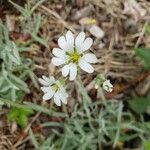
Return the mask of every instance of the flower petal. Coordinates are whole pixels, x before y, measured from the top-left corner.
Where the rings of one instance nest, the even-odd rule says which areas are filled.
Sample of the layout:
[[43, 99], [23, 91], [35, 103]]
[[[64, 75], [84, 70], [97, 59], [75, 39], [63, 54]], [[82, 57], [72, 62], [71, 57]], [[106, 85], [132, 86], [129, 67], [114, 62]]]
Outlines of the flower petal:
[[110, 82], [110, 80], [106, 80], [105, 82], [104, 80], [103, 86], [102, 84], [103, 89], [107, 91], [108, 92], [112, 92], [113, 90], [113, 86]]
[[76, 64], [72, 63], [70, 63], [70, 78], [68, 79], [73, 80], [76, 78], [77, 72], [77, 68]]
[[55, 93], [54, 98], [54, 102], [57, 106], [61, 106], [61, 102], [60, 98], [59, 91]]
[[74, 49], [74, 36], [72, 32], [70, 31], [69, 30], [66, 34], [66, 38], [68, 51], [73, 51]]
[[48, 83], [49, 83], [49, 85], [53, 84], [55, 81], [54, 77], [53, 76], [47, 77], [43, 75], [44, 76], [42, 76], [44, 80]]
[[83, 43], [85, 39], [85, 33], [84, 32], [80, 32], [77, 36], [75, 40], [75, 46], [78, 51], [78, 52], [82, 52], [82, 47], [81, 46]]
[[97, 63], [98, 61], [95, 55], [91, 53], [88, 53], [84, 55], [83, 56], [82, 58], [87, 62], [90, 63]]
[[53, 48], [52, 52], [54, 56], [55, 55], [57, 57], [65, 57], [65, 51], [64, 51], [59, 48]]
[[67, 44], [66, 40], [64, 36], [62, 36], [58, 39], [58, 43], [59, 47], [65, 51], [67, 50]]
[[50, 90], [52, 89], [49, 87], [41, 87], [41, 90], [45, 93], [46, 93]]
[[42, 78], [38, 78], [39, 82], [43, 85], [45, 86], [49, 86], [49, 83], [47, 82], [43, 79]]
[[62, 67], [62, 75], [65, 77], [69, 74], [70, 66], [68, 65], [66, 65]]
[[52, 59], [52, 63], [56, 66], [62, 65], [62, 64], [66, 63], [66, 59], [64, 58], [53, 57]]
[[93, 43], [93, 40], [90, 38], [86, 38], [85, 41], [84, 41], [82, 46], [81, 47], [83, 52], [89, 49]]
[[66, 94], [61, 92], [60, 95], [60, 100], [65, 104], [67, 104], [67, 97], [64, 95]]
[[49, 91], [43, 95], [43, 100], [48, 100], [52, 98], [55, 92], [55, 91], [51, 89], [51, 91]]
[[45, 76], [41, 76], [43, 77], [38, 79], [41, 84], [45, 86], [49, 86], [55, 82], [54, 76], [53, 78], [52, 76], [49, 78]]
[[81, 58], [79, 62], [79, 65], [81, 69], [89, 73], [93, 73], [94, 72], [94, 68], [82, 58]]
[[67, 103], [68, 94], [66, 92], [64, 87], [61, 87], [59, 91], [58, 92], [60, 99], [64, 104], [68, 104]]
[[85, 38], [85, 33], [84, 32], [80, 32], [77, 36], [75, 40], [75, 46], [80, 46], [80, 44], [82, 44], [84, 42]]

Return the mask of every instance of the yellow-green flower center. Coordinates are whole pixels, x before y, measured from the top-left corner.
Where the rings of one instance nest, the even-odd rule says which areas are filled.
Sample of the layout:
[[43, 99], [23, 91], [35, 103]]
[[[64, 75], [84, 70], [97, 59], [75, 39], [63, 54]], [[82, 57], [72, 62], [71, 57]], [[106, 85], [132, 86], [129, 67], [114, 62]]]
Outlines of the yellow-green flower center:
[[74, 52], [66, 54], [69, 56], [69, 61], [74, 63], [78, 63], [79, 59], [81, 58], [81, 54], [79, 54], [75, 49]]
[[59, 86], [57, 84], [53, 84], [55, 85], [52, 85], [52, 89], [55, 91], [58, 91], [59, 90]]
[[54, 91], [56, 91], [60, 90], [61, 86], [63, 86], [65, 84], [65, 80], [64, 79], [60, 79], [58, 82], [58, 80], [51, 86]]

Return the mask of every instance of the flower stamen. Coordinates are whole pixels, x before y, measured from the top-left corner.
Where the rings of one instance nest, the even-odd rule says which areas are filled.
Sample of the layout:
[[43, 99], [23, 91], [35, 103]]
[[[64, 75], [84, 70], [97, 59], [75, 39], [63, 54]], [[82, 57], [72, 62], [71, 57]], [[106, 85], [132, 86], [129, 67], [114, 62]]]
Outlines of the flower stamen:
[[55, 91], [58, 91], [59, 90], [59, 86], [57, 84], [53, 84], [55, 85], [52, 85], [52, 89]]
[[69, 57], [69, 62], [78, 63], [79, 59], [81, 58], [81, 54], [79, 54], [75, 49], [74, 52], [70, 53], [67, 53], [67, 54]]

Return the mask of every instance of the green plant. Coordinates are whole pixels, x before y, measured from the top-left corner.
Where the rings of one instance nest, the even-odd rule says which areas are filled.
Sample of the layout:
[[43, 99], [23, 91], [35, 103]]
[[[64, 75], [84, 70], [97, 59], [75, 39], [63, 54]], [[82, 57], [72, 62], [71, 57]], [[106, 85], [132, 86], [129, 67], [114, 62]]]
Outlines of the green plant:
[[142, 97], [138, 97], [131, 100], [129, 102], [130, 107], [137, 113], [140, 113], [138, 114], [146, 112], [148, 109], [149, 106], [150, 108], [150, 96], [146, 97], [148, 98]]
[[18, 125], [19, 123], [20, 127], [25, 128], [27, 126], [28, 122], [28, 117], [33, 114], [33, 110], [29, 108], [22, 108], [12, 107], [9, 112], [7, 118], [8, 116], [8, 120], [12, 121], [16, 121]]
[[[100, 101], [90, 104], [86, 104], [82, 107], [81, 107], [77, 104], [74, 109], [74, 110], [69, 118], [69, 115], [65, 120], [64, 122], [47, 122], [40, 125], [44, 128], [49, 126], [52, 130], [52, 132], [49, 137], [49, 138], [45, 140], [44, 138], [43, 143], [43, 145], [39, 144], [37, 139], [38, 135], [36, 133], [34, 136], [32, 132], [32, 135], [31, 140], [34, 140], [35, 145], [36, 149], [40, 149], [41, 147], [44, 149], [49, 146], [49, 147], [53, 147], [53, 149], [70, 150], [74, 150], [76, 149], [81, 150], [85, 150], [98, 149], [96, 148], [103, 146], [101, 145], [109, 146], [114, 145], [112, 146], [117, 147], [119, 142], [123, 143], [135, 138], [140, 138], [145, 132], [140, 125], [136, 121], [131, 113], [123, 111], [123, 104], [124, 103], [113, 100], [111, 101], [107, 101], [104, 105], [104, 103]], [[133, 134], [131, 135], [130, 133], [132, 130]]]
[[32, 69], [32, 61], [26, 58], [20, 56], [19, 48], [18, 48], [16, 44], [9, 39], [9, 34], [7, 28], [2, 24], [4, 23], [0, 22], [0, 37], [1, 35], [0, 44], [0, 97], [10, 99], [14, 101], [17, 100], [21, 100], [24, 95], [24, 93], [29, 93], [30, 91], [25, 81], [29, 75], [32, 71], [30, 68], [31, 67]]
[[140, 57], [144, 62], [144, 66], [146, 70], [150, 70], [150, 48], [144, 48], [140, 47], [142, 48], [137, 48], [135, 49], [136, 55]]
[[30, 34], [32, 38], [30, 42], [30, 43], [34, 42], [38, 42], [46, 47], [48, 47], [47, 40], [46, 40], [38, 35], [39, 30], [41, 25], [41, 22], [43, 18], [40, 14], [33, 14], [33, 12], [46, 0], [41, 0], [36, 3], [34, 0], [34, 3], [30, 1], [27, 2], [24, 7], [22, 7], [10, 0], [9, 1], [21, 14], [23, 18], [22, 18], [20, 22], [21, 24], [21, 28], [24, 33], [28, 33]]

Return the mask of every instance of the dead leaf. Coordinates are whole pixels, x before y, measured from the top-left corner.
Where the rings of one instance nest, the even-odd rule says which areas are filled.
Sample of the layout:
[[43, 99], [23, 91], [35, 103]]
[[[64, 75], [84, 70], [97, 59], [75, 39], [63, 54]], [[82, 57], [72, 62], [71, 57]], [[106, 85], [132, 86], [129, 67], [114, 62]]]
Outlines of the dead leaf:
[[135, 89], [138, 94], [138, 95], [142, 96], [146, 95], [146, 94], [150, 89], [150, 76], [148, 76], [144, 81], [139, 83], [136, 87]]
[[13, 15], [8, 15], [7, 13], [6, 18], [6, 24], [9, 31], [14, 31], [15, 29], [15, 16]]
[[100, 27], [96, 25], [92, 25], [89, 31], [90, 31], [90, 33], [94, 36], [99, 39], [102, 39], [103, 38], [105, 33], [104, 32]]
[[92, 12], [93, 8], [91, 5], [86, 7], [85, 7], [79, 10], [76, 9], [72, 11], [71, 18], [71, 20], [75, 20], [73, 21], [77, 20], [81, 19], [81, 18], [89, 16]]
[[48, 66], [48, 69], [49, 75], [53, 75], [55, 71], [55, 67], [56, 68], [51, 62]]

